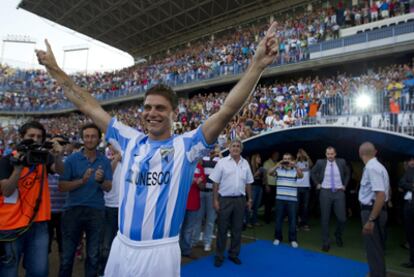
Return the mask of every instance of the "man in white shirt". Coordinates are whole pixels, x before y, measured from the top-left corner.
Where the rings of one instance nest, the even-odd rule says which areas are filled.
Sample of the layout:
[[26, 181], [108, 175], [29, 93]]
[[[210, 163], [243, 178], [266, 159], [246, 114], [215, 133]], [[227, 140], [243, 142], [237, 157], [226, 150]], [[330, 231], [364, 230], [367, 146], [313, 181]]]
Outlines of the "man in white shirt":
[[283, 120], [284, 124], [289, 127], [291, 127], [295, 125], [295, 122], [296, 120], [292, 114], [292, 110], [290, 109], [286, 112], [288, 113], [284, 115]]
[[389, 196], [389, 177], [386, 169], [375, 157], [377, 152], [373, 144], [369, 142], [364, 142], [359, 149], [359, 155], [365, 166], [361, 180], [359, 194], [359, 201], [361, 205], [361, 216], [363, 228], [362, 232], [366, 251], [369, 268], [370, 272], [370, 276], [381, 277], [385, 277], [386, 273], [384, 253], [385, 235], [385, 227], [387, 219], [386, 203]]
[[229, 259], [236, 264], [242, 264], [238, 256], [240, 252], [242, 227], [246, 203], [246, 193], [248, 198], [247, 205], [249, 211], [252, 205], [251, 188], [250, 184], [254, 183], [253, 175], [251, 171], [249, 163], [241, 156], [242, 146], [241, 141], [236, 139], [230, 143], [229, 149], [230, 155], [218, 161], [209, 178], [214, 182], [213, 190], [214, 206], [218, 214], [218, 219], [217, 223], [218, 229], [216, 251], [215, 261], [214, 265], [219, 268], [222, 264], [224, 259], [224, 253], [227, 242], [227, 230], [231, 229], [231, 245], [229, 251]]

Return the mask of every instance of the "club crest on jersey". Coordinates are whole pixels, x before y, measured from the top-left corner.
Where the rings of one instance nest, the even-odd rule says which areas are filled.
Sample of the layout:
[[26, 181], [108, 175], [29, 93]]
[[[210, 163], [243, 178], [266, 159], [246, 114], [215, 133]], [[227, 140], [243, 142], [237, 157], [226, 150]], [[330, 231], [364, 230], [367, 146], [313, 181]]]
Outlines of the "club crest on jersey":
[[163, 147], [159, 149], [161, 150], [160, 151], [161, 157], [165, 162], [168, 162], [172, 160], [174, 155], [175, 150], [174, 149], [173, 147]]

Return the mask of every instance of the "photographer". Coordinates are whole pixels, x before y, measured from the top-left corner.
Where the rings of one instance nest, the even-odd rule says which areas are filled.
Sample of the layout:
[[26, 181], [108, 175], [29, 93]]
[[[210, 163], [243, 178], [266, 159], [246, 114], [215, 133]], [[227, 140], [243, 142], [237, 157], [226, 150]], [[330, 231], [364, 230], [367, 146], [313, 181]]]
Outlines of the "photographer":
[[285, 153], [282, 160], [269, 170], [270, 175], [276, 176], [276, 215], [275, 236], [274, 245], [279, 245], [282, 240], [282, 227], [285, 209], [288, 215], [289, 227], [289, 241], [292, 247], [296, 248], [298, 247], [296, 231], [297, 207], [297, 179], [303, 178], [303, 174], [300, 168], [296, 166], [293, 156], [289, 153]]
[[34, 121], [30, 121], [22, 126], [19, 130], [22, 141], [12, 155], [8, 155], [0, 160], [0, 276], [18, 276], [18, 269], [20, 261], [20, 257], [24, 254], [23, 266], [26, 271], [27, 276], [48, 276], [48, 222], [51, 216], [50, 199], [47, 174], [50, 172], [63, 173], [63, 164], [61, 158], [63, 148], [55, 139], [45, 143], [46, 131], [41, 123]]

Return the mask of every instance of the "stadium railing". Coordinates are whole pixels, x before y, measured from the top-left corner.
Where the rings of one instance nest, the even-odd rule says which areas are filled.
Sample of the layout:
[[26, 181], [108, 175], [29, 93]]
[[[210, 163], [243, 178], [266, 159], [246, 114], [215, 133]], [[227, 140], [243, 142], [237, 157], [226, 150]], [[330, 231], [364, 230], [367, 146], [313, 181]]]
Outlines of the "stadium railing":
[[293, 126], [289, 127], [278, 127], [265, 130], [264, 132], [278, 130], [282, 130], [294, 127], [309, 126], [340, 126], [364, 128], [371, 128], [375, 130], [382, 130], [401, 134], [413, 137], [414, 135], [414, 112], [403, 112], [398, 115], [397, 124], [393, 124], [394, 122], [387, 113], [375, 113], [373, 114], [369, 113], [357, 115], [337, 115], [309, 117], [303, 119], [297, 120]]
[[414, 32], [414, 22], [408, 22], [395, 26], [390, 26], [383, 28], [375, 30], [370, 30], [366, 32], [334, 40], [322, 42], [318, 44], [308, 46], [311, 57], [311, 59], [316, 58], [315, 54], [321, 52], [333, 49], [359, 44], [392, 37], [398, 36]]

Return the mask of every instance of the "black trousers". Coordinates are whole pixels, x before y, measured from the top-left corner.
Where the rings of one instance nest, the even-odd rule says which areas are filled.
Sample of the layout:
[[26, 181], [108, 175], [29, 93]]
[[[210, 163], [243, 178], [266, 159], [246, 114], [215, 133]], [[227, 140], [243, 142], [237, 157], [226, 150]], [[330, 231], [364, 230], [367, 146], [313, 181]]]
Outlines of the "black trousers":
[[51, 219], [48, 223], [49, 237], [49, 253], [51, 252], [51, 248], [52, 242], [56, 234], [56, 242], [57, 240], [59, 254], [62, 253], [62, 239], [61, 222], [61, 218], [62, 212], [53, 212], [51, 215]]
[[414, 201], [412, 200], [405, 200], [404, 211], [404, 215], [405, 229], [407, 240], [409, 244], [409, 254], [410, 252], [409, 261], [414, 264]]
[[276, 186], [268, 186], [270, 187], [270, 191], [268, 193], [265, 188], [264, 192], [263, 197], [264, 195], [265, 217], [265, 221], [266, 223], [270, 223], [270, 222], [274, 217], [273, 218], [274, 213], [272, 213], [272, 209], [275, 204], [276, 190]]
[[227, 241], [227, 233], [230, 228], [231, 235], [231, 243], [229, 251], [229, 257], [237, 257], [240, 252], [241, 242], [241, 238], [243, 223], [244, 214], [246, 205], [246, 200], [244, 196], [233, 198], [219, 197], [219, 202], [220, 208], [218, 212], [217, 223], [218, 232], [217, 233], [216, 256], [221, 259], [224, 259], [224, 253], [226, 249]]

